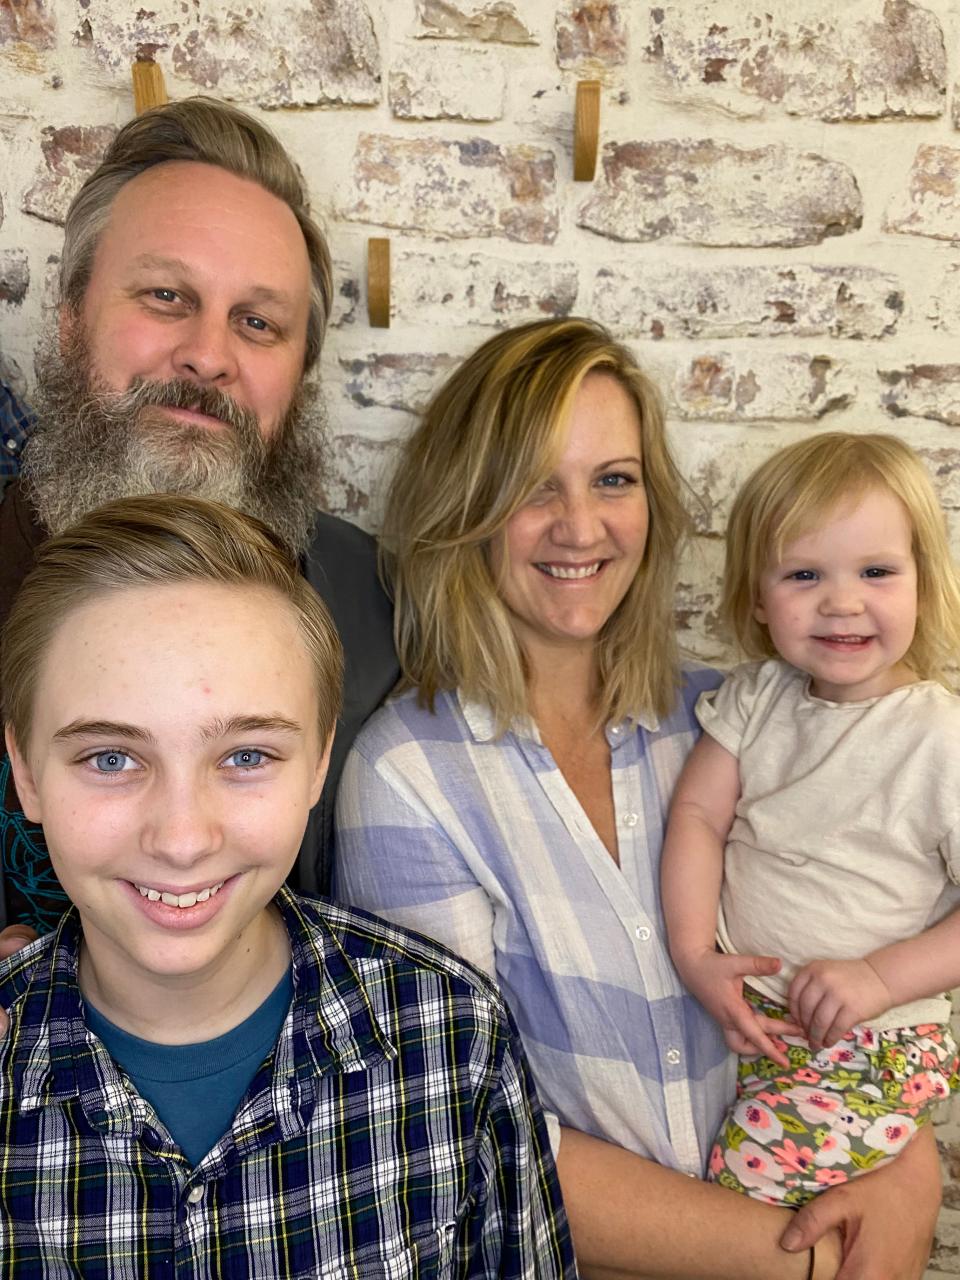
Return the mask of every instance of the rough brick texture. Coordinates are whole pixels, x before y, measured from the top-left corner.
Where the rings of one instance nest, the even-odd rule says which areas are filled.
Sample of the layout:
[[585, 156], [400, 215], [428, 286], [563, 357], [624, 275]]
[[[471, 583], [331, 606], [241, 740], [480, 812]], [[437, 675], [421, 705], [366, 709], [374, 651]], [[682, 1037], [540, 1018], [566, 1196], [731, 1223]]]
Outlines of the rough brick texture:
[[476, 254], [468, 256], [411, 252], [400, 255], [395, 272], [395, 284], [392, 294], [395, 317], [410, 323], [424, 323], [441, 326], [455, 323], [499, 327], [540, 318], [565, 316], [571, 313], [577, 298], [578, 282], [576, 263], [568, 262], [517, 262]]
[[945, 240], [960, 240], [960, 148], [936, 144], [924, 144], [917, 149], [905, 189], [895, 198], [887, 220], [887, 227], [893, 231]]
[[63, 128], [44, 127], [41, 133], [40, 149], [43, 157], [36, 169], [33, 182], [23, 199], [23, 211], [46, 221], [62, 224], [69, 204], [86, 178], [96, 166], [115, 132], [113, 128], [106, 126], [71, 126]]
[[585, 71], [621, 65], [627, 59], [627, 38], [623, 5], [605, 0], [585, 0], [585, 2], [559, 6], [557, 11], [556, 30], [557, 62], [561, 68]]
[[697, 357], [678, 373], [674, 385], [677, 409], [683, 417], [729, 421], [751, 421], [816, 420], [853, 402], [857, 385], [843, 363], [826, 356], [790, 355], [766, 355], [761, 359], [725, 353]]
[[555, 160], [552, 152], [523, 145], [502, 146], [480, 137], [453, 142], [422, 139], [397, 139], [382, 135], [362, 135], [358, 144], [354, 166], [354, 181], [360, 197], [344, 211], [346, 217], [407, 230], [454, 237], [497, 236], [528, 243], [553, 243], [558, 227]]
[[458, 49], [450, 46], [435, 48], [421, 46], [398, 57], [391, 68], [389, 80], [389, 100], [393, 115], [401, 119], [459, 119], [473, 121], [489, 121], [501, 119], [504, 107], [505, 74], [502, 62], [490, 52]]
[[707, 98], [734, 109], [757, 99], [779, 105], [791, 114], [816, 116], [829, 121], [915, 116], [936, 117], [944, 112], [948, 62], [941, 23], [931, 10], [900, 0], [888, 0], [882, 6], [870, 0], [831, 6], [794, 5], [775, 14], [767, 6], [746, 6], [734, 0], [711, 0], [693, 5], [678, 3], [648, 8], [648, 53], [672, 88], [684, 97]]
[[793, 246], [811, 244], [858, 229], [862, 220], [862, 201], [855, 176], [846, 166], [817, 155], [772, 146], [746, 149], [708, 139], [697, 142], [675, 141], [609, 143], [605, 148], [597, 193], [582, 205], [577, 218], [579, 226], [619, 241], [642, 241], [668, 238], [692, 244], [719, 246]]
[[522, 20], [516, 5], [507, 0], [493, 0], [485, 4], [453, 3], [448, 0], [418, 0], [417, 7], [420, 24], [419, 35], [434, 38], [467, 39], [515, 44], [535, 43], [534, 35]]
[[960, 425], [960, 365], [956, 364], [938, 365], [912, 365], [901, 370], [883, 371], [880, 378], [887, 388], [883, 393], [882, 402], [888, 413], [895, 417], [921, 417], [954, 426]]
[[894, 332], [903, 309], [903, 289], [895, 276], [867, 268], [832, 268], [797, 264], [778, 267], [737, 266], [696, 268], [692, 267], [645, 266], [642, 270], [626, 272], [619, 266], [603, 266], [596, 274], [592, 297], [592, 311], [596, 318], [636, 336], [660, 339], [701, 337], [710, 338], [785, 336], [800, 337], [825, 335], [858, 339], [883, 337]]
[[239, 8], [201, 0], [188, 9], [180, 0], [165, 0], [137, 10], [116, 5], [115, 0], [80, 0], [83, 29], [98, 61], [125, 81], [129, 64], [139, 50], [155, 56], [162, 50], [176, 74], [188, 82], [193, 92], [203, 91], [266, 107], [340, 103], [373, 104], [381, 99], [379, 48], [368, 5], [361, 0], [251, 0]]

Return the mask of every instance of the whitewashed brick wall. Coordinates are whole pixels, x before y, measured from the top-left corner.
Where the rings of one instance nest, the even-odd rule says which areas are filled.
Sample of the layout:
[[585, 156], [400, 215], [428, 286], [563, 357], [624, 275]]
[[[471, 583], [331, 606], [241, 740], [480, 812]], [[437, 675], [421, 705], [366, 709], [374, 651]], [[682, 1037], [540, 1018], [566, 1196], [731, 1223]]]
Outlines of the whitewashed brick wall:
[[[300, 160], [329, 233], [338, 273], [337, 308], [322, 367], [334, 436], [329, 508], [375, 529], [383, 471], [425, 397], [465, 353], [498, 327], [539, 316], [594, 315], [631, 343], [667, 395], [675, 448], [695, 492], [698, 535], [686, 562], [677, 614], [683, 640], [700, 656], [723, 660], [729, 653], [716, 621], [717, 580], [728, 501], [745, 473], [776, 447], [820, 429], [887, 429], [905, 436], [927, 459], [960, 542], [960, 3], [895, 0], [680, 0], [655, 4], [620, 0], [164, 0], [140, 8], [114, 0], [0, 0], [0, 360], [17, 385], [29, 394], [37, 335], [49, 320], [64, 209], [115, 128], [132, 116], [129, 64], [138, 55], [156, 57], [173, 97], [203, 91], [231, 99], [264, 116]], [[960, 1274], [960, 1104], [939, 1126], [949, 1186], [930, 1275]], [[574, 86], [581, 76], [602, 79], [602, 152], [594, 184], [571, 181]], [[393, 327], [376, 331], [366, 323], [365, 238], [386, 233], [393, 238]]]

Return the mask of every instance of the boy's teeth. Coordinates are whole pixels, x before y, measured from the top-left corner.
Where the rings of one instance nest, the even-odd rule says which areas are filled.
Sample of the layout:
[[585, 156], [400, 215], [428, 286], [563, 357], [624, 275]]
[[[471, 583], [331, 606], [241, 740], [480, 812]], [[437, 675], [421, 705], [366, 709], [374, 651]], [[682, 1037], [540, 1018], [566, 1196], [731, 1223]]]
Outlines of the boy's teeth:
[[224, 882], [222, 881], [198, 891], [178, 895], [167, 892], [161, 892], [143, 885], [135, 885], [142, 896], [152, 902], [161, 901], [167, 905], [182, 908], [189, 908], [200, 902], [204, 902], [217, 893]]
[[562, 579], [580, 579], [592, 576], [598, 572], [601, 562], [597, 562], [588, 566], [563, 566], [541, 563], [539, 567], [551, 576]]

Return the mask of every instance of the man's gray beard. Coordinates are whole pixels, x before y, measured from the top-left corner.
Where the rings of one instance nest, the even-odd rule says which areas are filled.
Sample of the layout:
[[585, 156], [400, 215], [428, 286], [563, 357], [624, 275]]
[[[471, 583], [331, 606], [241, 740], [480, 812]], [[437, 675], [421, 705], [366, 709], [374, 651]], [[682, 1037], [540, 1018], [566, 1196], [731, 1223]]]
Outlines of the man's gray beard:
[[[136, 379], [127, 391], [117, 393], [97, 384], [84, 336], [79, 334], [61, 350], [53, 339], [44, 343], [38, 358], [37, 423], [23, 456], [23, 489], [48, 533], [59, 533], [99, 505], [123, 497], [164, 492], [187, 494], [217, 501], [259, 518], [276, 531], [298, 555], [306, 550], [319, 500], [325, 451], [325, 422], [318, 396], [307, 409], [303, 388], [299, 389], [272, 439], [263, 441], [256, 416], [219, 391], [181, 378], [159, 383]], [[177, 421], [158, 406], [191, 408], [224, 420], [225, 428], [209, 430]]]

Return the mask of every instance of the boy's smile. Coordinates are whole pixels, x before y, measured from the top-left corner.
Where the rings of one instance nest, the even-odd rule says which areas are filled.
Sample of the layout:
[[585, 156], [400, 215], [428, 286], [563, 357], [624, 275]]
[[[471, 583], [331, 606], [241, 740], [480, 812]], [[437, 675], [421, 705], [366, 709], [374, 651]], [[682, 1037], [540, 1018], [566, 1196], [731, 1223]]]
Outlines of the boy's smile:
[[179, 1037], [170, 1025], [188, 992], [206, 1040], [240, 1021], [271, 991], [288, 963], [284, 932], [267, 906], [294, 863], [308, 815], [321, 787], [326, 759], [319, 738], [313, 669], [293, 612], [280, 596], [265, 589], [196, 583], [130, 588], [100, 596], [69, 613], [49, 645], [38, 675], [30, 743], [12, 753], [17, 784], [28, 816], [43, 823], [55, 871], [82, 918], [81, 988], [103, 1014], [134, 1034], [174, 1043]]

